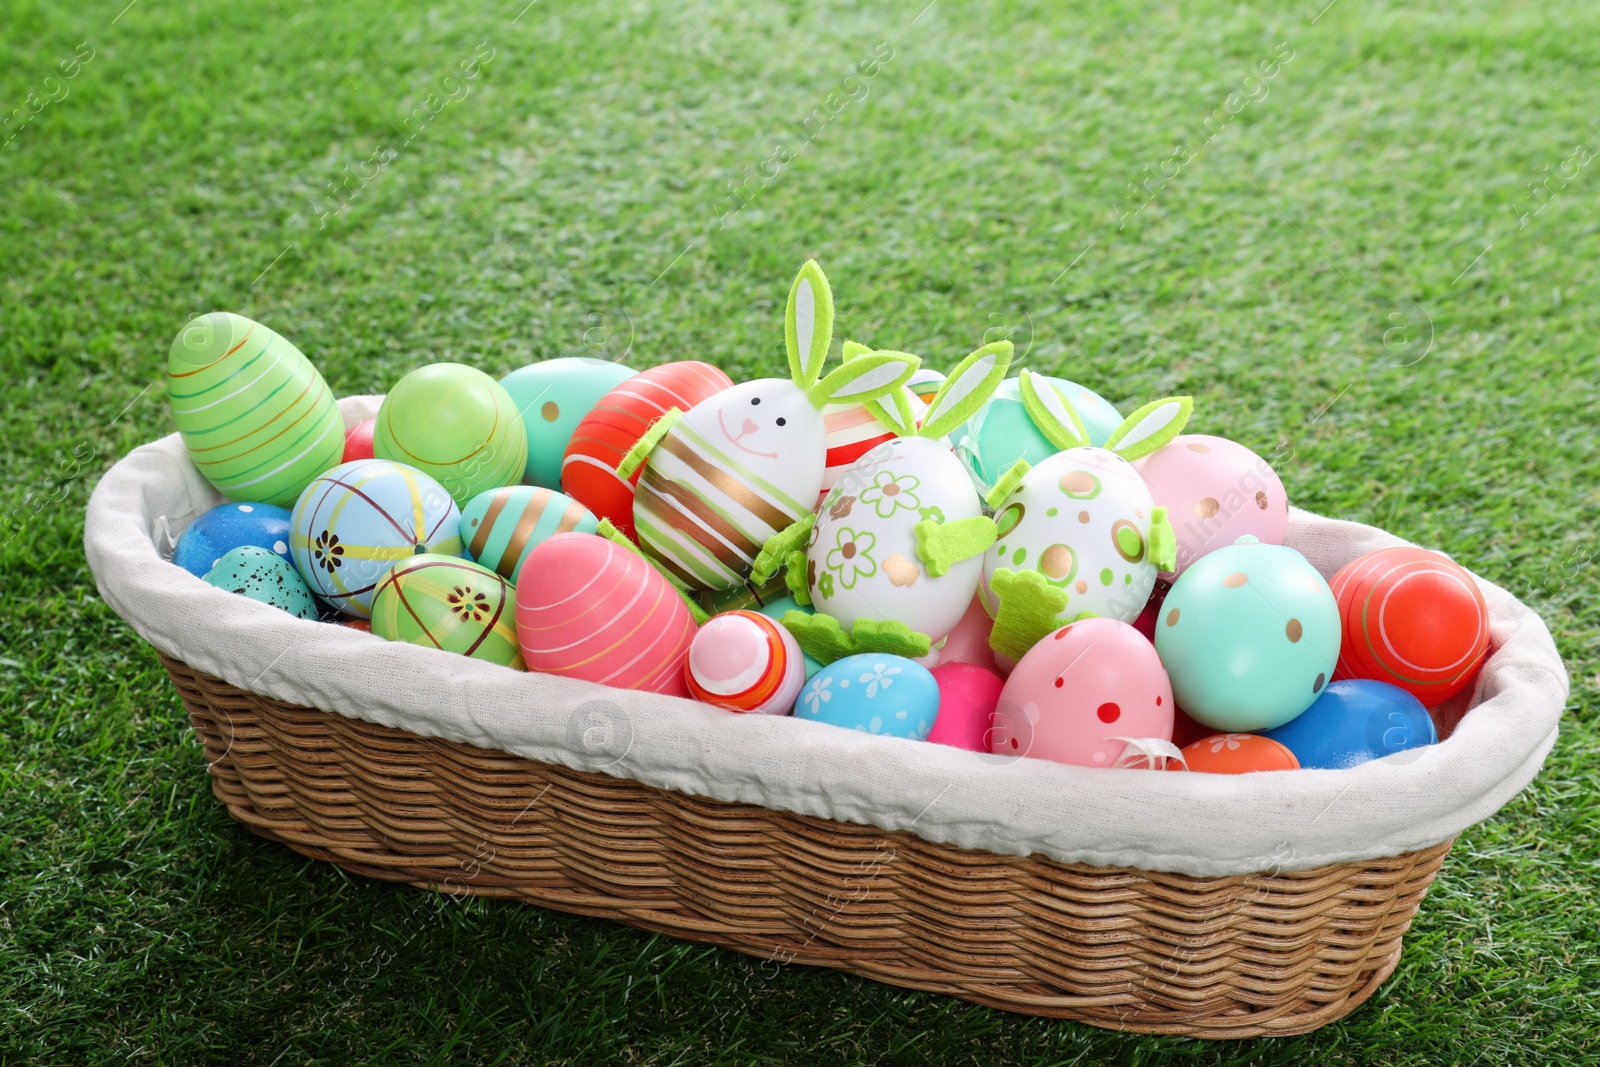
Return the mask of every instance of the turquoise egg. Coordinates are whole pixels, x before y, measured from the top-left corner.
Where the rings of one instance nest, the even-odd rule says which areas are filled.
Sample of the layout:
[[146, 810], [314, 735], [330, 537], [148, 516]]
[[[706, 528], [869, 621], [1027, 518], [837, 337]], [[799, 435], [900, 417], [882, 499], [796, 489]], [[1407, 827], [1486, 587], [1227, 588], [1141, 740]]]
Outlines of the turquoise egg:
[[471, 560], [494, 571], [514, 585], [519, 581], [523, 562], [536, 546], [555, 534], [568, 532], [597, 533], [598, 520], [589, 510], [563, 494], [541, 486], [513, 486], [486, 491], [471, 499], [462, 510], [460, 520], [461, 539]]
[[532, 364], [509, 374], [498, 383], [509, 393], [526, 427], [528, 454], [523, 483], [559, 490], [564, 451], [579, 422], [612, 388], [637, 373], [624, 365], [592, 357], [561, 357]]
[[1416, 696], [1390, 683], [1364, 679], [1332, 681], [1304, 713], [1264, 734], [1293, 751], [1302, 768], [1342, 769], [1437, 742], [1436, 728], [1424, 705]]
[[1178, 577], [1162, 605], [1156, 627], [1156, 649], [1170, 677], [1176, 702], [1191, 718], [1214, 729], [1238, 733], [1270, 730], [1297, 717], [1315, 701], [1330, 679], [1340, 651], [1340, 621], [1337, 604], [1326, 581], [1302, 555], [1291, 548], [1255, 542], [1253, 538], [1203, 555]]
[[[1018, 378], [1004, 380], [989, 401], [969, 420], [950, 435], [968, 468], [984, 486], [992, 486], [1020, 458], [1033, 466], [1059, 450], [1033, 425], [1021, 401]], [[1053, 385], [1071, 402], [1084, 423], [1091, 445], [1102, 446], [1122, 421], [1122, 417], [1112, 405], [1098, 394], [1069, 380], [1039, 376]]]
[[260, 502], [233, 503], [229, 502], [205, 512], [186, 528], [175, 545], [173, 563], [198, 577], [203, 577], [232, 549], [245, 545], [269, 549], [286, 560], [290, 560], [289, 547], [291, 514], [287, 509]]
[[[751, 608], [781, 624], [784, 615], [789, 611], [797, 610], [807, 615], [815, 614], [814, 607], [799, 605], [792, 596], [783, 596], [766, 602]], [[809, 679], [822, 669], [822, 664], [803, 651], [805, 677]]]
[[904, 657], [880, 653], [865, 653], [842, 658], [822, 668], [806, 682], [796, 703], [794, 716], [868, 733], [924, 740], [930, 733], [937, 717], [940, 696], [937, 682], [928, 670]]
[[318, 609], [311, 592], [293, 566], [281, 556], [266, 548], [252, 545], [245, 545], [230, 550], [202, 577], [208, 584], [273, 606], [304, 619], [317, 619]]

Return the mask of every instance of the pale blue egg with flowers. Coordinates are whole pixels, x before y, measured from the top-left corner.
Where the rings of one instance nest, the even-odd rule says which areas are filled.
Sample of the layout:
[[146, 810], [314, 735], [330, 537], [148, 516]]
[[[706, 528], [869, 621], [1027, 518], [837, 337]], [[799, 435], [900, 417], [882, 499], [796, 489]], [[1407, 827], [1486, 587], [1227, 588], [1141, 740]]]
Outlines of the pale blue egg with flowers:
[[806, 682], [795, 705], [794, 716], [873, 734], [923, 740], [931, 733], [939, 709], [939, 684], [927, 669], [907, 658], [883, 653], [865, 653], [844, 657], [822, 668]]

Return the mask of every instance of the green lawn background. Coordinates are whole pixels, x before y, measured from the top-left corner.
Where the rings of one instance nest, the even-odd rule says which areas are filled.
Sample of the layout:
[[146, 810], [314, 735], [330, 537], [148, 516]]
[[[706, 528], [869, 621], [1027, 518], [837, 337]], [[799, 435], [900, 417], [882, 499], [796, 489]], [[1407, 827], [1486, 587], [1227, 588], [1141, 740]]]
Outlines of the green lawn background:
[[[0, 386], [4, 399], [0, 670], [0, 1063], [1152, 1063], [1496, 1064], [1600, 1061], [1596, 691], [1597, 247], [1600, 9], [1578, 0], [1240, 3], [727, 3], [704, 0], [412, 4], [118, 1], [80, 5], [7, 4], [0, 23]], [[947, 367], [984, 340], [1009, 335], [1029, 366], [1095, 386], [1125, 410], [1161, 394], [1195, 395], [1194, 429], [1239, 439], [1275, 461], [1295, 503], [1438, 547], [1537, 606], [1555, 631], [1575, 686], [1563, 733], [1541, 778], [1497, 817], [1463, 835], [1417, 919], [1397, 974], [1353, 1017], [1304, 1038], [1237, 1044], [1132, 1037], [1002, 1013], [823, 971], [772, 964], [508, 902], [451, 903], [303, 860], [235, 826], [209, 794], [203, 759], [155, 656], [97, 598], [81, 552], [82, 509], [97, 476], [131, 447], [172, 430], [161, 383], [167, 344], [190, 315], [221, 307], [263, 320], [302, 347], [341, 394], [379, 392], [417, 364], [458, 359], [498, 375], [539, 357], [706, 358], [746, 377], [780, 372], [782, 298], [805, 256], [821, 259], [838, 296], [840, 333]]]

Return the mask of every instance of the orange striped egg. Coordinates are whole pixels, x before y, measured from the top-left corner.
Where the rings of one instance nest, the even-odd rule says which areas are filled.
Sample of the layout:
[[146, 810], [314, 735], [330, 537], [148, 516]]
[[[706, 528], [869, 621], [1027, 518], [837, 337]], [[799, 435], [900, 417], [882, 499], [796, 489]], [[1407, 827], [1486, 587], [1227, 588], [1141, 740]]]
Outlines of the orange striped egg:
[[682, 598], [666, 579], [638, 554], [597, 535], [573, 532], [553, 535], [536, 546], [523, 561], [523, 579], [516, 589], [516, 626], [527, 669], [597, 682], [615, 687], [687, 697], [684, 666], [697, 627]]
[[658, 417], [674, 406], [685, 413], [701, 401], [732, 385], [731, 379], [714, 365], [696, 361], [680, 361], [646, 369], [610, 390], [578, 424], [566, 448], [561, 467], [561, 489], [600, 518], [607, 518], [628, 537], [634, 538], [633, 489], [644, 469], [636, 470], [630, 479], [622, 479], [615, 471], [625, 455]]
[[930, 403], [947, 378], [943, 373], [928, 367], [919, 367], [912, 375], [906, 386], [913, 395], [925, 405]]
[[758, 612], [739, 610], [715, 616], [702, 626], [690, 646], [685, 674], [688, 691], [697, 699], [731, 711], [782, 715], [790, 713], [806, 677], [802, 653], [794, 637], [785, 628]]
[[[874, 449], [894, 438], [895, 433], [872, 415], [866, 405], [861, 403], [827, 404], [822, 410], [826, 433], [826, 462], [820, 499], [835, 485], [841, 474]], [[919, 422], [927, 405], [908, 384], [907, 397]]]

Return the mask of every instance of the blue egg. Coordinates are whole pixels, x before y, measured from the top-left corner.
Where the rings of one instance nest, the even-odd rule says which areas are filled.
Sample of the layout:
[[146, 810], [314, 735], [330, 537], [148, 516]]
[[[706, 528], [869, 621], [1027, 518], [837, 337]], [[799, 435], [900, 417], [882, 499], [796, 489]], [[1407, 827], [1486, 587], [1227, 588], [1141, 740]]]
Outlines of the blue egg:
[[[1034, 466], [1058, 450], [1032, 422], [1022, 403], [1018, 379], [1012, 378], [1002, 382], [993, 395], [972, 417], [948, 436], [971, 473], [984, 485], [992, 485], [1020, 458]], [[1097, 393], [1066, 379], [1039, 376], [1055, 387], [1072, 404], [1082, 420], [1092, 445], [1101, 447], [1122, 421], [1122, 417], [1112, 405]]]
[[1419, 698], [1394, 685], [1373, 680], [1344, 680], [1332, 682], [1304, 713], [1283, 725], [1263, 733], [1293, 751], [1302, 768], [1343, 769], [1399, 752], [1437, 743], [1437, 735], [1433, 721]]
[[269, 504], [252, 502], [238, 503], [230, 502], [211, 509], [200, 516], [179, 536], [175, 549], [173, 563], [198, 577], [203, 577], [232, 549], [246, 545], [264, 548], [291, 562], [290, 549], [291, 513], [287, 509]]
[[939, 688], [931, 672], [905, 657], [879, 653], [866, 653], [846, 657], [824, 667], [807, 681], [795, 706], [794, 716], [869, 733], [923, 740], [931, 733], [939, 707]]
[[304, 619], [317, 619], [318, 607], [307, 585], [291, 563], [270, 550], [246, 544], [230, 551], [203, 578], [208, 584], [274, 606]]
[[[792, 596], [784, 596], [753, 607], [753, 609], [781, 624], [783, 616], [789, 611], [797, 610], [807, 615], [815, 614], [813, 606], [800, 606]], [[806, 679], [810, 678], [822, 669], [822, 665], [808, 654], [802, 652]]]

